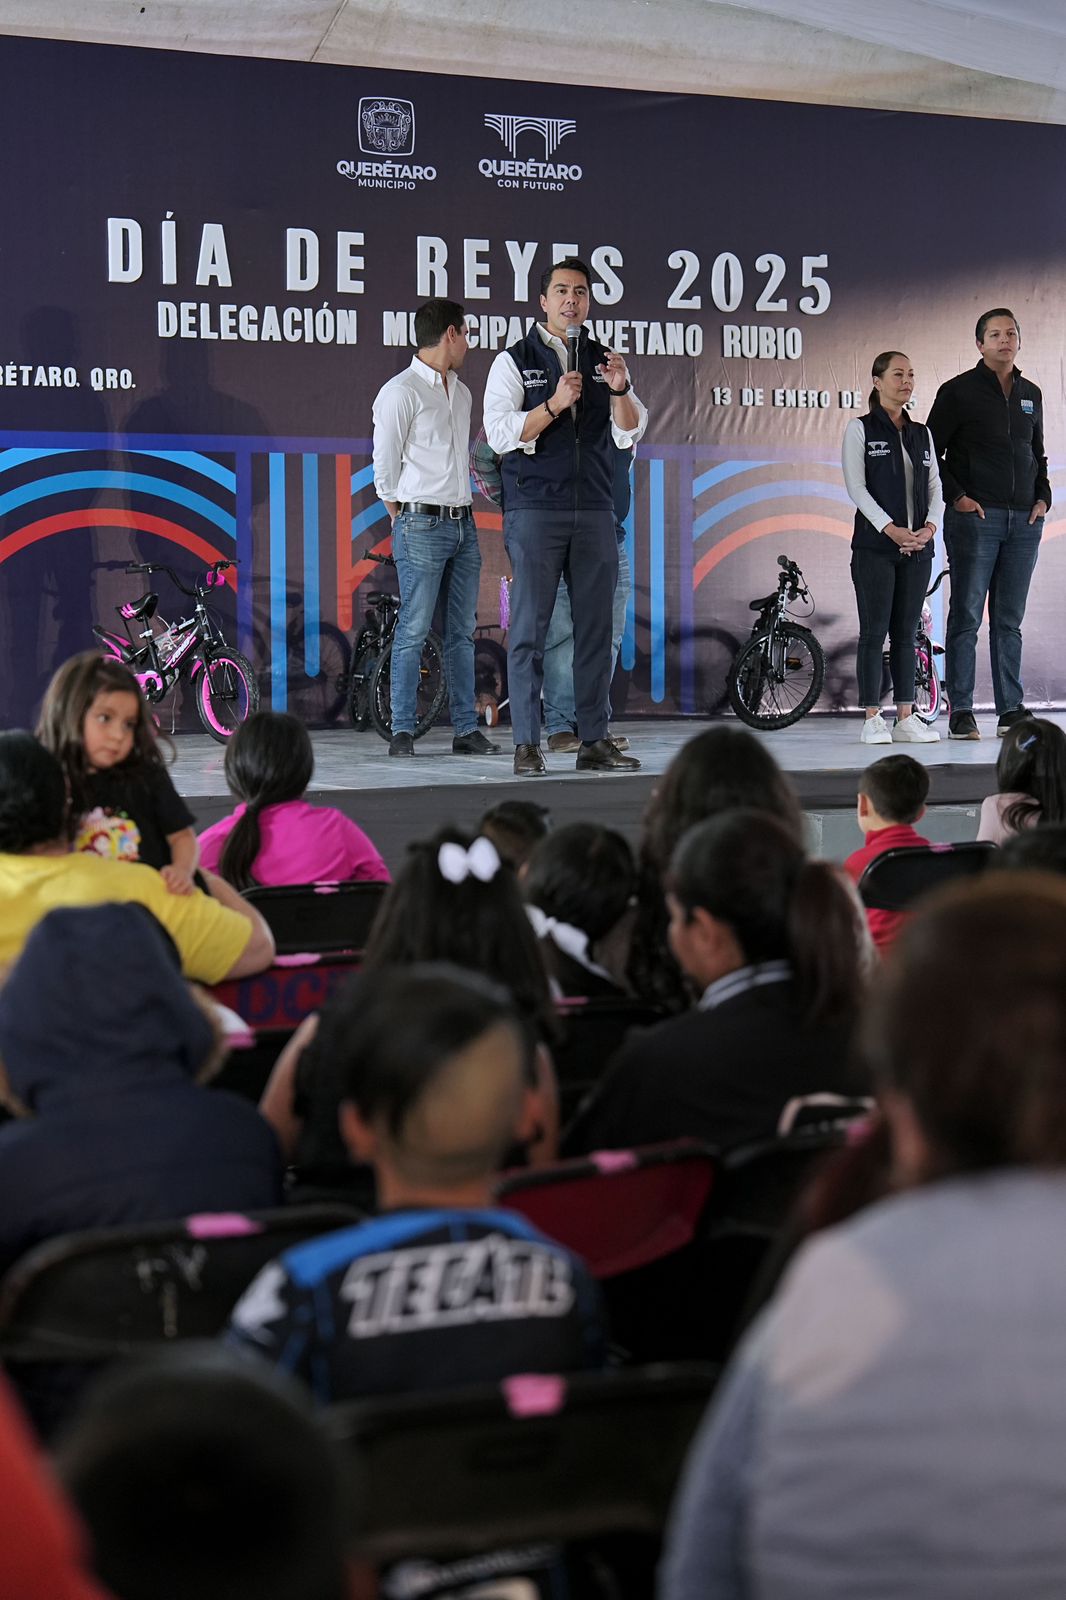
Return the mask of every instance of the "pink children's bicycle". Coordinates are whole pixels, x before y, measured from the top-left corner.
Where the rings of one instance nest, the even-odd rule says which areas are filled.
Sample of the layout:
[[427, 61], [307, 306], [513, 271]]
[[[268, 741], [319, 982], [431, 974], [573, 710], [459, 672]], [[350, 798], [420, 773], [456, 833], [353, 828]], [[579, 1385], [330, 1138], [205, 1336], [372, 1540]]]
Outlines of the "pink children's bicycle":
[[220, 559], [189, 588], [167, 564], [135, 563], [125, 566], [127, 574], [164, 572], [178, 590], [194, 602], [191, 616], [168, 624], [158, 614], [159, 595], [151, 591], [116, 608], [125, 625], [125, 635], [95, 625], [93, 631], [107, 654], [122, 662], [134, 673], [148, 702], [158, 704], [182, 681], [190, 682], [198, 714], [205, 731], [219, 742], [225, 742], [259, 705], [259, 686], [250, 661], [228, 643], [206, 603], [206, 596], [225, 584], [224, 571], [236, 563]]

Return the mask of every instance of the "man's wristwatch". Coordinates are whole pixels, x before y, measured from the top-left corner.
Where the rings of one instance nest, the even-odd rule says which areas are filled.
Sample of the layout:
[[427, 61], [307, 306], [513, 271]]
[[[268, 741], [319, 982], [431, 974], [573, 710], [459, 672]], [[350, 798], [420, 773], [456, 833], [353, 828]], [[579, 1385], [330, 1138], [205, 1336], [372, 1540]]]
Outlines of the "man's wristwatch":
[[620, 397], [629, 393], [632, 388], [631, 380], [627, 379], [625, 387], [619, 390], [611, 390], [612, 397]]

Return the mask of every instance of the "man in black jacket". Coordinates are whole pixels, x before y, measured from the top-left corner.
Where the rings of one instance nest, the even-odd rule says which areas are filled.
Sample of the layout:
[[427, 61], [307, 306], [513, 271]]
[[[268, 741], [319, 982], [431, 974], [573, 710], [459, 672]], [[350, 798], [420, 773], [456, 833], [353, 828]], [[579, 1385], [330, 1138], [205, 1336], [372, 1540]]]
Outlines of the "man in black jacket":
[[1021, 677], [1022, 619], [1051, 495], [1044, 447], [1041, 391], [1015, 365], [1021, 332], [1012, 311], [1000, 306], [980, 316], [975, 329], [981, 361], [940, 387], [927, 421], [939, 455], [946, 504], [944, 532], [951, 573], [951, 595], [947, 627], [947, 692], [951, 707], [949, 738], [975, 740], [981, 737], [972, 711], [977, 636], [987, 598], [989, 604], [992, 681], [1000, 736], [1031, 714], [1025, 707]]

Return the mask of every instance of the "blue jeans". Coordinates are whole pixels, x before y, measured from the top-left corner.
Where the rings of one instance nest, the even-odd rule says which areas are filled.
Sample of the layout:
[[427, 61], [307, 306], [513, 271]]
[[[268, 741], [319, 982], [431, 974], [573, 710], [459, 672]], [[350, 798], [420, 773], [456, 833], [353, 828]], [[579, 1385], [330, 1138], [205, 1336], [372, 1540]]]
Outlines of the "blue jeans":
[[[544, 731], [548, 737], [577, 729], [573, 679], [574, 644], [571, 606], [565, 580], [561, 579], [545, 643], [543, 675]], [[618, 576], [613, 599], [612, 622], [611, 672], [613, 678], [625, 624], [626, 612], [631, 586], [631, 574], [627, 548], [623, 539], [618, 542]]]
[[946, 630], [946, 689], [952, 712], [972, 709], [976, 666], [976, 643], [987, 596], [989, 611], [991, 677], [997, 715], [1015, 709], [1025, 703], [1021, 678], [1022, 624], [1032, 574], [1036, 564], [1043, 527], [1042, 517], [1029, 527], [1027, 511], [986, 507], [983, 521], [974, 513], [960, 513], [949, 507], [945, 513], [944, 534], [951, 575], [950, 601]]
[[471, 732], [477, 727], [474, 696], [473, 635], [476, 623], [481, 561], [474, 521], [470, 515], [458, 520], [404, 513], [393, 523], [392, 542], [402, 603], [393, 644], [390, 678], [393, 733], [414, 731], [420, 656], [439, 598], [443, 617], [444, 665], [448, 683], [450, 714], [454, 732], [457, 737]]

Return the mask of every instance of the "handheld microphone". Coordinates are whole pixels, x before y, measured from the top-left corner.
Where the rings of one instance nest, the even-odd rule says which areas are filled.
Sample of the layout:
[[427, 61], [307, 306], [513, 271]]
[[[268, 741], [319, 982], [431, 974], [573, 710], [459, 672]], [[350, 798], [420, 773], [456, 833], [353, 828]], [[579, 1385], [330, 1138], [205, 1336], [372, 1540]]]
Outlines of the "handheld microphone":
[[576, 323], [570, 323], [566, 329], [567, 355], [567, 372], [576, 372], [578, 368], [578, 354], [580, 334], [580, 325]]

